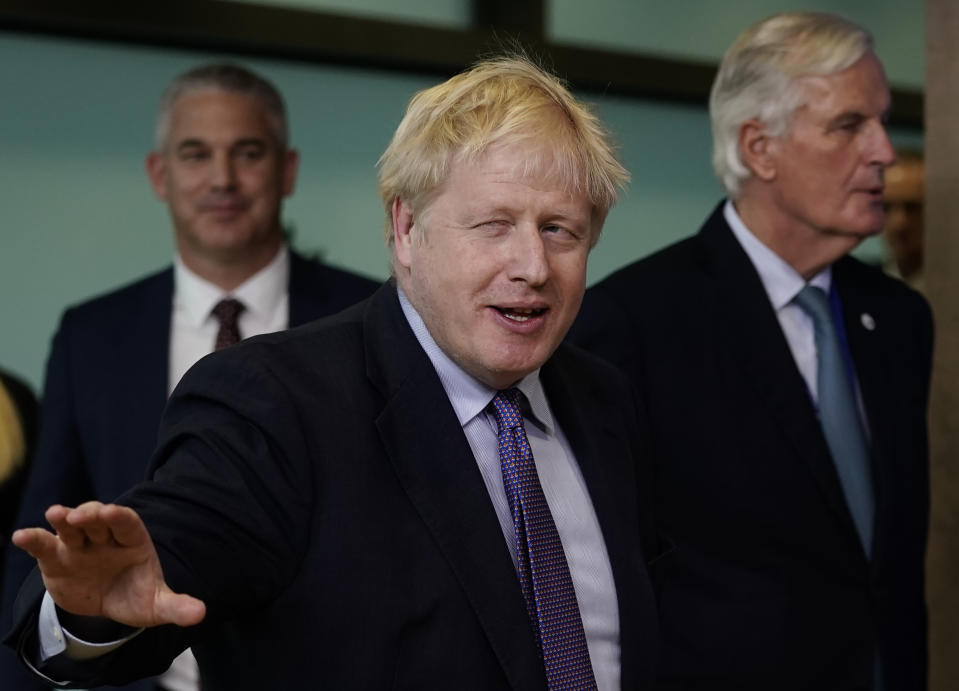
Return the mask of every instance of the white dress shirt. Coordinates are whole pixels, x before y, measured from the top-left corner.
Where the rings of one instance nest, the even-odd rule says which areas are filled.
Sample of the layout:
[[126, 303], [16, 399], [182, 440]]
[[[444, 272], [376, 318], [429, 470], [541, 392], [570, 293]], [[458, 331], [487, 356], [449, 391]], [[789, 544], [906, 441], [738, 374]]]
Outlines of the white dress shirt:
[[174, 289], [170, 335], [168, 393], [172, 391], [183, 375], [195, 362], [213, 350], [219, 326], [211, 311], [220, 300], [231, 297], [240, 301], [246, 309], [238, 317], [238, 326], [242, 338], [287, 329], [289, 324], [289, 252], [284, 244], [267, 265], [235, 289], [228, 293], [191, 271], [177, 255], [174, 262]]

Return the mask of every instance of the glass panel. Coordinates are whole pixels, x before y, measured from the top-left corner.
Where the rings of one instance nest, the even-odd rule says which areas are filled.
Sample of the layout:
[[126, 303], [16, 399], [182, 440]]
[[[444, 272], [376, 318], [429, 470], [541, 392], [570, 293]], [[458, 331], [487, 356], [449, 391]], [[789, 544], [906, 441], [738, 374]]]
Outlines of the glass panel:
[[892, 84], [909, 88], [921, 88], [924, 82], [924, 4], [892, 0], [815, 0], [797, 3], [789, 0], [741, 0], [723, 3], [703, 0], [606, 0], [591, 3], [580, 0], [547, 0], [546, 32], [549, 40], [609, 50], [648, 53], [677, 58], [688, 58], [710, 62], [718, 61], [734, 38], [750, 24], [774, 13], [800, 9], [839, 13], [869, 29], [875, 37], [878, 54], [883, 61]]
[[390, 2], [390, 0], [238, 0], [250, 4], [279, 7], [290, 9], [311, 10], [357, 16], [366, 18], [414, 23], [451, 28], [467, 28], [470, 22], [471, 8], [471, 0], [405, 0], [401, 3]]

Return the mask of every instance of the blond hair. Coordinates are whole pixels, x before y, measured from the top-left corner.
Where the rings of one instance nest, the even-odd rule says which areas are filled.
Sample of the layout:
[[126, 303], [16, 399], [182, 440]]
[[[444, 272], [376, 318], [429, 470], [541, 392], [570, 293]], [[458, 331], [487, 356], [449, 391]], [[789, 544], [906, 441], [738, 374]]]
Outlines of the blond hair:
[[540, 175], [561, 181], [570, 190], [584, 193], [593, 204], [596, 223], [594, 242], [610, 207], [615, 203], [618, 192], [629, 181], [629, 174], [616, 157], [608, 132], [586, 105], [577, 101], [559, 79], [541, 69], [524, 56], [508, 55], [482, 61], [445, 82], [415, 94], [387, 149], [378, 161], [380, 195], [387, 213], [386, 242], [392, 246], [393, 234], [391, 210], [394, 199], [400, 198], [421, 210], [441, 186], [453, 160], [474, 161], [495, 144], [533, 144], [523, 173]]
[[739, 148], [739, 128], [746, 121], [757, 118], [772, 136], [780, 136], [786, 132], [796, 109], [803, 105], [805, 94], [798, 80], [806, 76], [835, 74], [850, 67], [873, 48], [873, 39], [867, 30], [837, 15], [813, 12], [776, 14], [751, 26], [739, 36], [725, 54], [712, 87], [709, 105], [713, 137], [713, 168], [731, 199], [738, 196], [742, 182], [752, 174], [741, 159]]
[[17, 411], [15, 403], [12, 398], [2, 380], [0, 380], [0, 484], [8, 479], [24, 464], [26, 456], [26, 442], [23, 423]]

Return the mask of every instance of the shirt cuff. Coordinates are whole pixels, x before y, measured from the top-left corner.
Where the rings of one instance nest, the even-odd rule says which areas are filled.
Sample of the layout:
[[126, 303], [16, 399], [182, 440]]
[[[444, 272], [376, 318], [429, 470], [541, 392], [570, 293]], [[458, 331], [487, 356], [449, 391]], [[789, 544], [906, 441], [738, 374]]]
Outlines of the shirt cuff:
[[54, 656], [64, 653], [68, 659], [80, 661], [98, 658], [111, 652], [141, 633], [143, 629], [137, 629], [128, 635], [111, 641], [93, 643], [78, 638], [62, 627], [56, 612], [56, 607], [51, 595], [47, 591], [43, 597], [40, 610], [38, 631], [39, 637], [41, 661], [45, 661]]

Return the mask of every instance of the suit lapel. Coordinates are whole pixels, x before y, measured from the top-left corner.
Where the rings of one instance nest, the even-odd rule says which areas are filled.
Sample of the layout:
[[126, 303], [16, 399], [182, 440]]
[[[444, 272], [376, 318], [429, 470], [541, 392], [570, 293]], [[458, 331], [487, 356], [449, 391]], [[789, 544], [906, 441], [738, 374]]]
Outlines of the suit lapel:
[[[158, 424], [168, 396], [170, 331], [172, 315], [173, 283], [173, 270], [171, 268], [157, 275], [156, 280], [149, 285], [136, 309], [138, 323], [130, 332], [135, 333], [138, 342], [132, 345], [128, 369], [118, 381], [125, 391], [135, 393], [136, 399], [129, 402], [133, 410], [139, 410], [134, 419], [147, 426], [135, 434], [137, 438], [149, 441], [148, 450], [152, 450], [156, 442]], [[133, 430], [126, 430], [127, 434], [134, 435]]]
[[533, 638], [519, 584], [500, 527], [472, 452], [431, 362], [420, 347], [402, 313], [394, 287], [391, 282], [377, 291], [369, 305], [364, 324], [368, 375], [387, 401], [376, 423], [396, 473], [412, 504], [433, 536], [469, 600], [513, 689], [542, 689], [545, 684], [544, 670]]
[[325, 315], [321, 303], [323, 296], [318, 281], [314, 281], [315, 285], [309, 285], [309, 261], [290, 249], [290, 268], [288, 298], [289, 311], [288, 324], [291, 329]]
[[714, 304], [704, 307], [704, 314], [713, 314], [716, 321], [712, 332], [725, 342], [725, 350], [738, 367], [737, 376], [741, 376], [773, 419], [798, 457], [808, 468], [828, 505], [843, 528], [851, 548], [865, 556], [845, 500], [835, 467], [806, 387], [758, 274], [723, 217], [721, 204], [700, 232], [707, 272], [715, 278]]

